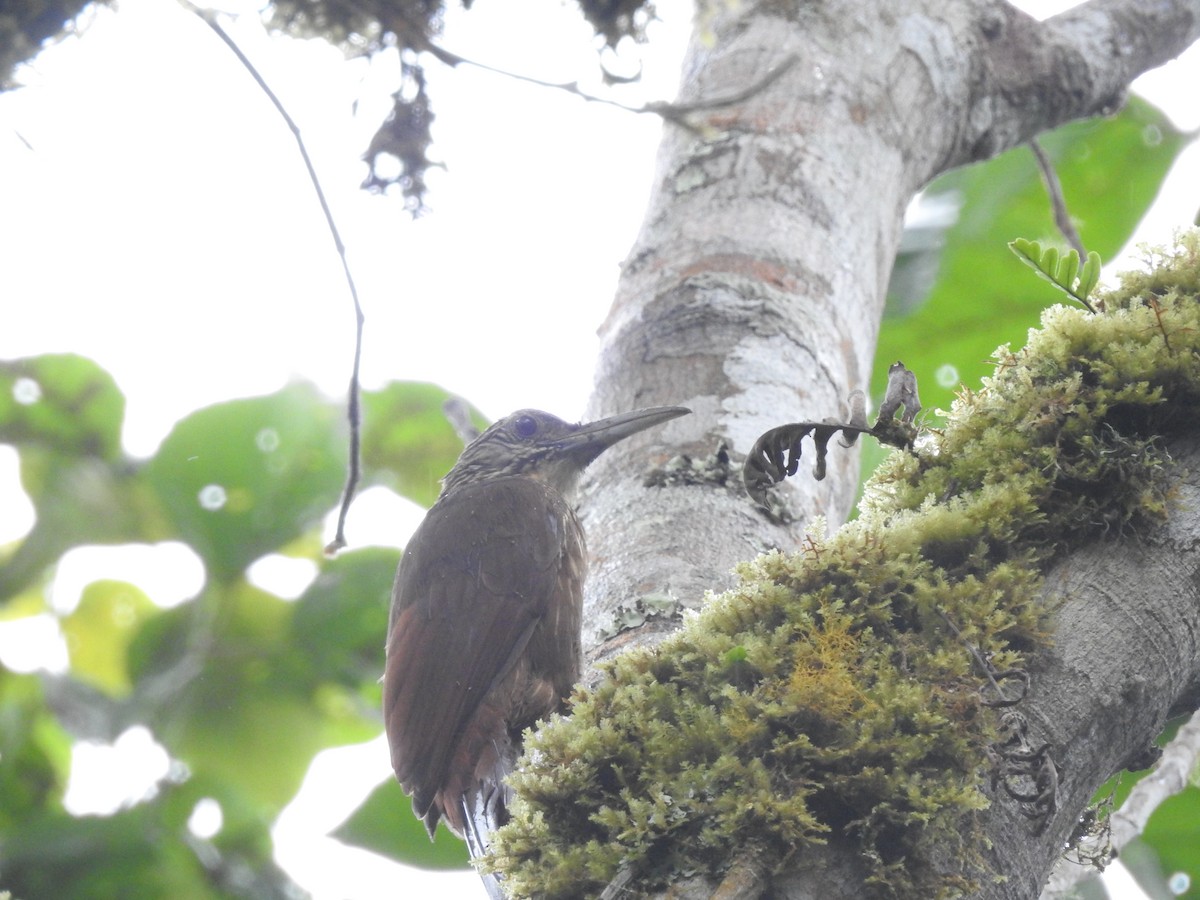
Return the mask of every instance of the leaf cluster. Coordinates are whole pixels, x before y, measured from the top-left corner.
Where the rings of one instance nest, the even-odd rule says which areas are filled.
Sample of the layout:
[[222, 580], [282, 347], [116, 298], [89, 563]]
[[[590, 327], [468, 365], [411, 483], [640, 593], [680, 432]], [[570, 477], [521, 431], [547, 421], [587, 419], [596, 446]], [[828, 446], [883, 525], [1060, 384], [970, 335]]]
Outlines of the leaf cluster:
[[1087, 298], [1099, 282], [1101, 267], [1101, 256], [1094, 251], [1088, 252], [1086, 261], [1081, 262], [1080, 252], [1074, 248], [1064, 254], [1054, 245], [1043, 247], [1040, 242], [1019, 238], [1008, 244], [1020, 260], [1032, 268], [1038, 275], [1090, 310], [1092, 308]]
[[[120, 446], [125, 398], [110, 375], [88, 359], [70, 354], [0, 362], [0, 440], [18, 449], [22, 482], [35, 507], [36, 521], [24, 539], [0, 549], [0, 620], [52, 617], [66, 642], [69, 667], [64, 674], [0, 672], [0, 839], [4, 884], [18, 896], [285, 896], [292, 887], [272, 860], [270, 823], [293, 796], [318, 750], [376, 736], [387, 601], [399, 554], [392, 548], [364, 548], [327, 561], [321, 554], [320, 529], [339, 496], [346, 466], [341, 409], [305, 384], [293, 384], [273, 394], [216, 404], [180, 420], [149, 459], [132, 459]], [[363, 442], [366, 480], [428, 504], [437, 493], [436, 478], [450, 466], [462, 445], [439, 411], [447, 393], [430, 385], [397, 383], [364, 395], [367, 422]], [[107, 578], [88, 584], [74, 608], [47, 597], [57, 563], [69, 549], [86, 545], [158, 544], [185, 543], [203, 564], [205, 580], [197, 595], [166, 609], [135, 584]], [[146, 728], [172, 759], [171, 773], [148, 797], [108, 817], [75, 817], [62, 805], [75, 740], [111, 741], [134, 725]], [[290, 602], [249, 582], [247, 569], [269, 553], [310, 560], [319, 574], [300, 597]], [[202, 798], [218, 801], [224, 824], [212, 839], [198, 839], [187, 827], [192, 810]], [[448, 855], [461, 865], [466, 854], [453, 842]], [[405, 807], [394, 784], [396, 809]]]

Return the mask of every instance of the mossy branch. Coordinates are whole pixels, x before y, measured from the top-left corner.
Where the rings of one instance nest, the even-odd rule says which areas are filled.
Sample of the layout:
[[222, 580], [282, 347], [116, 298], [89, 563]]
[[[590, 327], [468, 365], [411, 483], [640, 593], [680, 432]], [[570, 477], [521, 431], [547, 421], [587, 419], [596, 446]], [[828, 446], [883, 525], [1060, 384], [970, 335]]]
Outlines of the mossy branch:
[[[1164, 519], [1171, 488], [1163, 436], [1193, 430], [1200, 404], [1200, 237], [1192, 233], [1177, 250], [1152, 257], [1153, 272], [1126, 277], [1120, 289], [1103, 295], [1103, 315], [1054, 306], [1022, 351], [997, 350], [997, 371], [977, 390], [960, 392], [945, 424], [919, 452], [892, 453], [868, 484], [859, 518], [827, 538], [815, 527], [798, 553], [772, 552], [740, 567], [741, 585], [715, 598], [664, 643], [623, 653], [607, 664], [596, 687], [576, 693], [570, 718], [557, 718], [527, 738], [525, 757], [509, 781], [517, 792], [512, 821], [498, 832], [489, 864], [502, 872], [511, 898], [596, 896], [621, 873], [634, 873], [625, 888], [642, 894], [687, 877], [705, 876], [715, 885], [749, 847], [774, 860], [803, 860], [828, 841], [854, 853], [866, 872], [864, 896], [946, 896], [977, 891], [1003, 873], [989, 871], [979, 810], [990, 804], [1017, 804], [1035, 831], [1066, 839], [1078, 810], [1057, 808], [1056, 761], [1064, 751], [1006, 709], [997, 719], [981, 696], [977, 654], [1000, 687], [1052, 643], [1042, 594], [1050, 561], [1088, 541], [1111, 540]], [[1008, 759], [988, 764], [997, 746]], [[1162, 330], [1172, 341], [1148, 340]]]

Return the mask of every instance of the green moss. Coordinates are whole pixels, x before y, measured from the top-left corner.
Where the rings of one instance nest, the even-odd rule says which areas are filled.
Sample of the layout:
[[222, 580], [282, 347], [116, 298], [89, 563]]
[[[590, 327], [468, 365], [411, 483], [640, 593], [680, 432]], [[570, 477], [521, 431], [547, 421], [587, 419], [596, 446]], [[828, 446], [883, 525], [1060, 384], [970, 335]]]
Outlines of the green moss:
[[1084, 541], [1128, 536], [1165, 516], [1169, 461], [1160, 437], [1190, 428], [1200, 402], [1200, 237], [1192, 233], [1174, 251], [1153, 255], [1154, 271], [1124, 278], [1121, 288], [1100, 297], [1101, 315], [1058, 306], [1048, 311], [1022, 351], [997, 350], [995, 373], [976, 391], [961, 392], [943, 429], [924, 434], [915, 453], [894, 452], [866, 488], [861, 516], [829, 538], [811, 535], [801, 553], [768, 553], [740, 567], [741, 585], [717, 597], [657, 649], [628, 652], [611, 663], [600, 685], [575, 697], [572, 717], [556, 719], [528, 739], [528, 754], [511, 780], [518, 793], [513, 821], [498, 833], [492, 863], [504, 871], [511, 896], [577, 897], [596, 894], [625, 866], [648, 888], [694, 872], [716, 874], [743, 845], [767, 850], [781, 860], [838, 834], [856, 841], [878, 896], [950, 895], [970, 887], [962, 872], [939, 872], [928, 849], [947, 838], [961, 842], [960, 859], [973, 859], [973, 813], [987, 805], [985, 747], [995, 738], [994, 715], [980, 703], [981, 678], [962, 639], [990, 655], [997, 669], [1021, 666], [1047, 640], [1039, 597], [1043, 570], [1053, 557]]

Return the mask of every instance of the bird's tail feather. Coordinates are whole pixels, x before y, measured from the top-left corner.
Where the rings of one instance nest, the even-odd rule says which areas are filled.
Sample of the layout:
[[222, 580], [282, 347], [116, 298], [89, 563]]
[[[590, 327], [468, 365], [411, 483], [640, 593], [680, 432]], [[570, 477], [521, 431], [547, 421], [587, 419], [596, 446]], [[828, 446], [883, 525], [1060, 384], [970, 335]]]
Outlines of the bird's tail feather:
[[[462, 799], [465, 826], [463, 832], [472, 860], [481, 859], [490, 849], [492, 833], [509, 819], [507, 805], [512, 793], [503, 782], [480, 783], [476, 790], [467, 792]], [[504, 893], [499, 876], [489, 873], [481, 873], [481, 877], [491, 900], [504, 900]]]

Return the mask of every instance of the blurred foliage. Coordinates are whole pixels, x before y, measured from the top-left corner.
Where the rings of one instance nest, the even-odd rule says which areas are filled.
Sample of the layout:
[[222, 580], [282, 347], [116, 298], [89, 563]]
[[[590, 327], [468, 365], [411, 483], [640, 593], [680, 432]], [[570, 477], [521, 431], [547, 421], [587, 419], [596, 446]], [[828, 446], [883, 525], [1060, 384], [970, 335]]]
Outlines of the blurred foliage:
[[91, 0], [10, 0], [0, 7], [0, 91], [14, 87], [13, 72], [17, 66], [30, 60], [47, 44], [64, 36], [71, 29], [73, 21]]
[[75, 610], [61, 619], [60, 627], [67, 644], [71, 671], [80, 679], [113, 696], [127, 696], [133, 687], [126, 661], [129, 644], [146, 620], [155, 615], [157, 608], [150, 598], [135, 585], [109, 580], [95, 581], [84, 588], [80, 601]]
[[1194, 783], [1180, 793], [1165, 800], [1150, 819], [1142, 839], [1146, 846], [1153, 849], [1158, 858], [1162, 873], [1167, 880], [1177, 873], [1187, 875], [1188, 885], [1185, 891], [1173, 890], [1172, 895], [1188, 898], [1200, 898], [1200, 862], [1197, 851], [1200, 846], [1200, 788]]
[[337, 502], [344, 476], [346, 443], [336, 410], [307, 385], [293, 385], [270, 397], [240, 400], [203, 409], [178, 422], [143, 471], [147, 483], [158, 498], [172, 532], [181, 536], [205, 561], [213, 578], [236, 579], [250, 562], [297, 537]]
[[[70, 669], [65, 674], [0, 672], [0, 887], [21, 898], [295, 897], [298, 890], [272, 862], [271, 823], [296, 792], [314, 756], [321, 749], [371, 739], [380, 733], [379, 688], [389, 594], [399, 554], [394, 548], [364, 548], [321, 559], [319, 529], [337, 502], [344, 474], [346, 437], [340, 406], [300, 383], [266, 396], [234, 400], [196, 411], [176, 424], [151, 459], [131, 459], [119, 446], [125, 399], [110, 375], [79, 355], [59, 354], [0, 363], [0, 441], [18, 449], [23, 484], [35, 507], [36, 523], [24, 540], [0, 549], [0, 619], [12, 623], [36, 615], [55, 617], [65, 642]], [[439, 412], [448, 394], [429, 384], [393, 383], [365, 394], [364, 478], [429, 504], [462, 445]], [[200, 593], [178, 606], [164, 610], [137, 585], [107, 579], [88, 584], [74, 608], [52, 607], [46, 594], [59, 558], [73, 546], [182, 539], [201, 557], [207, 577]], [[72, 815], [63, 806], [73, 743], [85, 739], [112, 740], [133, 725], [145, 726], [174, 762], [149, 796], [110, 815]], [[246, 569], [271, 552], [311, 558], [320, 573], [293, 603], [247, 582]], [[434, 858], [422, 832], [411, 857], [422, 864], [465, 864], [465, 852], [458, 840], [442, 841]], [[223, 825], [211, 839], [192, 834], [187, 821], [203, 798], [220, 804]], [[394, 783], [387, 827], [403, 813], [421, 831]], [[400, 840], [391, 855], [403, 858], [408, 851]]]
[[[439, 490], [438, 481], [447, 469], [442, 464], [443, 459], [455, 459], [462, 446], [462, 441], [444, 414], [442, 408], [447, 396], [444, 390], [432, 384], [404, 383], [369, 392], [363, 398], [364, 426], [362, 441], [362, 454], [368, 482], [385, 486], [423, 506], [431, 506]], [[489, 424], [480, 412], [472, 407], [467, 412], [477, 426], [485, 427]]]

